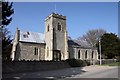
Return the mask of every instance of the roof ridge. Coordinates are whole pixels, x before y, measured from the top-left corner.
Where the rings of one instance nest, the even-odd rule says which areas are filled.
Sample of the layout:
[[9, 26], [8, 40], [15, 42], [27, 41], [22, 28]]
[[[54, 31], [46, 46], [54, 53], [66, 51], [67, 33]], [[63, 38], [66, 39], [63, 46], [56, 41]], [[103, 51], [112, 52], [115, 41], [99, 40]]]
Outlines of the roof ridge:
[[25, 32], [36, 33], [44, 34], [45, 33], [37, 32], [25, 31], [20, 30], [20, 32]]

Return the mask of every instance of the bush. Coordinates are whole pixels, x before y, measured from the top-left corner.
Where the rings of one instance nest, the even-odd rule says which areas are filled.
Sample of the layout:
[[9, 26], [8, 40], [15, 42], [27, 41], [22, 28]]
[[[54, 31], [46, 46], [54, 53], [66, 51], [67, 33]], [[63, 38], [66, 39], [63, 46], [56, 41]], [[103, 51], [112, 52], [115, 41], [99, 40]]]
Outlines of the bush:
[[90, 66], [90, 61], [89, 60], [85, 60], [83, 61], [86, 66]]
[[85, 62], [81, 60], [79, 60], [72, 58], [74, 59], [68, 59], [66, 60], [68, 64], [72, 67], [81, 67], [86, 66]]

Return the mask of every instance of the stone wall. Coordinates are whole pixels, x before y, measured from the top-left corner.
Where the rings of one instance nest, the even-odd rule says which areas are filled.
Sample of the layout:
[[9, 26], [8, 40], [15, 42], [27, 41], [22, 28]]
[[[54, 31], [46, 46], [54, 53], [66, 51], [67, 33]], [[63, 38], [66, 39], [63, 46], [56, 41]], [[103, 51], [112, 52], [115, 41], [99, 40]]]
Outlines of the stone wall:
[[67, 68], [71, 67], [70, 66], [67, 62], [63, 61], [58, 62], [50, 61], [14, 61], [12, 62], [3, 62], [2, 67], [3, 74], [4, 73], [12, 73], [27, 72], [33, 72], [40, 71], [53, 70]]
[[[17, 47], [17, 51], [15, 57], [16, 55], [16, 60], [44, 60], [45, 56], [44, 58], [45, 53], [44, 55], [45, 51], [45, 44], [29, 43], [25, 42], [19, 42], [19, 45]], [[37, 50], [37, 54], [35, 56], [35, 48], [39, 49]]]

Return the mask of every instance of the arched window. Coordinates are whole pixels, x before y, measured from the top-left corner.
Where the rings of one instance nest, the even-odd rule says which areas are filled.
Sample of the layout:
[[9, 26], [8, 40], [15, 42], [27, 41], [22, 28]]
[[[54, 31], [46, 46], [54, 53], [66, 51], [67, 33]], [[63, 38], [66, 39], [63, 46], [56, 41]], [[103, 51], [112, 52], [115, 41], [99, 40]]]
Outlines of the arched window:
[[47, 32], [49, 32], [49, 24], [47, 27]]
[[94, 51], [92, 51], [92, 59], [94, 55]]
[[87, 59], [87, 51], [86, 49], [85, 55], [85, 59]]
[[80, 49], [78, 52], [78, 58], [80, 58]]
[[34, 50], [34, 55], [38, 55], [38, 48], [35, 47]]
[[62, 24], [58, 23], [57, 27], [59, 31], [63, 30], [61, 29], [61, 25]]

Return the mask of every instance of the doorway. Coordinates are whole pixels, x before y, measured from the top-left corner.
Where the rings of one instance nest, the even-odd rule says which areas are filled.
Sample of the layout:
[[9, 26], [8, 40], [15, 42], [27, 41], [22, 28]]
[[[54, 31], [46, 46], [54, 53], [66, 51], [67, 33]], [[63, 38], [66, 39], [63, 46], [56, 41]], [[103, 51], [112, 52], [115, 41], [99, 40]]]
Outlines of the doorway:
[[53, 53], [53, 61], [60, 61], [61, 59], [61, 54], [60, 50], [54, 50]]

